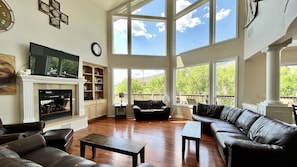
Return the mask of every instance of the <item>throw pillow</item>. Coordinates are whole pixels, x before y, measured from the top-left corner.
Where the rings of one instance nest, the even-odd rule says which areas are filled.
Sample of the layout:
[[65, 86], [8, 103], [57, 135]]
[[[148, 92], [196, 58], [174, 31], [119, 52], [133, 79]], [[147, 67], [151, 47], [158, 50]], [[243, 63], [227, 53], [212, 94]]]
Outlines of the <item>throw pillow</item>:
[[208, 104], [206, 104], [198, 103], [197, 107], [197, 111], [198, 115], [205, 116], [209, 115], [207, 113], [209, 109], [210, 108]]
[[207, 112], [207, 116], [215, 118], [220, 118], [221, 113], [224, 107], [223, 105], [210, 105]]

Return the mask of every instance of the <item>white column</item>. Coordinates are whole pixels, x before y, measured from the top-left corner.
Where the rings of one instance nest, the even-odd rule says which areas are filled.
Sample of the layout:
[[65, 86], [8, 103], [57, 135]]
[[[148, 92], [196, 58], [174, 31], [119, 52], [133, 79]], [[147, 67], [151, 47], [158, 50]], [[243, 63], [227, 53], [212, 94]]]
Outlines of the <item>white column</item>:
[[79, 79], [81, 80], [78, 80], [77, 90], [78, 94], [76, 97], [78, 97], [78, 115], [81, 116], [85, 115], [84, 102], [84, 86], [85, 80]]
[[20, 93], [21, 113], [21, 121], [25, 123], [28, 122], [33, 122], [37, 121], [34, 114], [34, 91], [33, 86], [34, 80], [30, 79], [27, 79], [20, 77], [19, 78], [21, 82], [20, 87]]
[[266, 99], [264, 102], [267, 104], [281, 104], [279, 93], [280, 85], [280, 65], [281, 51], [283, 48], [283, 46], [281, 45], [278, 45], [274, 46], [270, 46], [266, 51]]
[[280, 44], [274, 45], [269, 46], [264, 52], [266, 53], [266, 100], [260, 103], [257, 108], [257, 112], [264, 115], [277, 119], [290, 123], [292, 123], [292, 116], [291, 109], [288, 105], [281, 102], [280, 99], [280, 67], [281, 53], [282, 49], [288, 45], [290, 42], [291, 44], [291, 39]]

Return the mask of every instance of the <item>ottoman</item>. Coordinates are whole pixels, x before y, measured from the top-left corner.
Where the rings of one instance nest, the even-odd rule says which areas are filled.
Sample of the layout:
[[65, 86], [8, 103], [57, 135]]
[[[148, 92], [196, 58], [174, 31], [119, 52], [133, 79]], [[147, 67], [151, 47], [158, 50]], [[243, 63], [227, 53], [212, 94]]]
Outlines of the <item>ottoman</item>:
[[68, 151], [73, 141], [73, 129], [69, 128], [65, 128], [63, 129], [55, 129], [46, 131], [43, 135], [45, 137], [46, 143], [49, 146], [55, 147], [64, 151]]

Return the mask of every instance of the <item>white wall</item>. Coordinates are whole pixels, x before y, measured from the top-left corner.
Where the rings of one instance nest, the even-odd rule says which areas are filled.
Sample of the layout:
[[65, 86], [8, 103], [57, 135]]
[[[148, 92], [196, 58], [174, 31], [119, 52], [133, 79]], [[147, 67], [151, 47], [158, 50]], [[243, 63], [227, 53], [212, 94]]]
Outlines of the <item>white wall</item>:
[[[48, 16], [38, 10], [38, 0], [5, 0], [13, 10], [15, 18], [15, 24], [9, 31], [0, 33], [0, 53], [15, 56], [16, 64], [16, 71], [23, 70], [28, 68], [28, 59], [29, 43], [33, 42], [76, 55], [80, 56], [80, 62], [87, 61], [105, 66], [108, 64], [106, 50], [107, 46], [106, 35], [106, 13], [100, 10], [93, 1], [75, 0], [74, 4], [72, 0], [58, 0], [62, 12], [69, 16], [69, 25], [61, 24], [61, 28], [58, 29], [50, 25]], [[0, 104], [1, 108], [0, 113], [0, 117], [4, 123], [11, 123], [20, 122], [19, 89], [15, 95], [0, 95]], [[100, 43], [103, 49], [103, 53], [101, 57], [96, 57], [91, 53], [90, 46], [92, 42], [96, 42]], [[81, 68], [78, 74], [81, 75]], [[49, 1], [43, 1], [47, 3]]]
[[[248, 28], [245, 29], [245, 43], [244, 47], [245, 51], [244, 54], [245, 59], [247, 59], [258, 53], [272, 44], [276, 42], [280, 39], [286, 36], [288, 28], [297, 16], [297, 10], [296, 12], [297, 4], [296, 0], [281, 0], [271, 0], [265, 1], [259, 1], [258, 15]], [[297, 33], [296, 28], [292, 28], [295, 36]]]
[[[245, 64], [245, 75], [244, 79], [245, 87], [244, 102], [254, 104], [260, 103], [266, 99], [266, 54], [261, 52], [270, 45], [283, 41], [297, 34], [297, 29], [295, 25], [297, 16], [297, 12], [296, 9], [297, 5], [297, 1], [295, 0], [282, 1], [278, 0], [272, 0], [268, 1], [259, 1], [259, 11], [258, 15], [251, 25], [247, 28], [245, 32], [244, 57], [246, 61]], [[281, 53], [281, 65], [297, 64], [297, 49], [285, 48]]]

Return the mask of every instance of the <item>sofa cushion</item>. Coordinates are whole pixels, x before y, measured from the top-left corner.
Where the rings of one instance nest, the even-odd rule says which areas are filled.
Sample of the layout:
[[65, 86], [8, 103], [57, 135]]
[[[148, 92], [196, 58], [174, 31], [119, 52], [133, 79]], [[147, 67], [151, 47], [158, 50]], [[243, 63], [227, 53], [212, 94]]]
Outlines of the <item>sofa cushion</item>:
[[221, 132], [217, 132], [216, 135], [214, 135], [217, 146], [220, 154], [224, 161], [227, 162], [228, 160], [228, 151], [225, 143], [228, 141], [244, 140], [248, 140], [247, 136], [242, 134], [243, 133], [237, 133]]
[[297, 147], [297, 127], [295, 126], [290, 125], [286, 123], [263, 116], [260, 116], [252, 125], [249, 130], [247, 135], [252, 141], [264, 144], [272, 144], [286, 147], [290, 149], [296, 149]]
[[242, 134], [242, 133], [234, 124], [230, 124], [230, 123], [223, 121], [225, 122], [217, 122], [211, 123], [211, 132], [212, 130], [213, 134], [216, 134], [218, 132], [224, 132], [235, 133]]
[[164, 106], [166, 105], [160, 100], [152, 100], [151, 103], [152, 101], [151, 108], [154, 109], [160, 109]]
[[235, 124], [235, 122], [240, 115], [242, 113], [243, 109], [237, 107], [231, 106], [224, 106], [224, 107], [221, 113], [220, 118], [221, 119], [229, 122], [233, 124]]
[[[30, 160], [42, 165], [43, 166], [48, 166], [56, 161], [57, 161], [63, 158], [68, 155], [69, 155], [68, 153], [57, 148], [51, 147], [44, 147], [35, 150], [24, 155], [21, 157]], [[43, 156], [38, 156], [41, 155]]]
[[206, 104], [198, 103], [197, 108], [197, 114], [202, 116], [206, 116], [214, 118], [219, 118], [224, 107], [223, 105], [210, 105]]
[[249, 129], [250, 129], [251, 125], [260, 117], [260, 115], [249, 110], [244, 110], [240, 116], [238, 118], [235, 123], [235, 126], [243, 132], [241, 133], [247, 134]]
[[15, 152], [5, 147], [0, 145], [0, 159], [5, 158], [20, 158], [18, 154]]
[[142, 109], [150, 109], [151, 107], [151, 100], [134, 100], [134, 105], [135, 105], [141, 108]]
[[68, 155], [61, 158], [50, 165], [49, 167], [77, 167], [75, 166], [80, 167], [92, 167], [96, 165], [96, 163], [90, 160], [85, 159], [85, 158], [73, 155]]
[[42, 167], [42, 166], [36, 163], [29, 160], [24, 159], [20, 158], [2, 158], [4, 159], [0, 159], [0, 161], [1, 167]]

